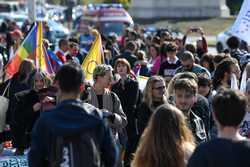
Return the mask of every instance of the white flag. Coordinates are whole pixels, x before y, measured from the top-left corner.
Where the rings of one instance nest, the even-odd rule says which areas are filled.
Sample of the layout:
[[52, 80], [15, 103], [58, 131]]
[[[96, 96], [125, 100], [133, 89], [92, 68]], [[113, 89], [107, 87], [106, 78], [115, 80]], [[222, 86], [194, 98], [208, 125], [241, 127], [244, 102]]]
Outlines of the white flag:
[[244, 1], [242, 5], [238, 16], [233, 26], [232, 25], [232, 29], [233, 35], [234, 35], [248, 43], [249, 46], [250, 44], [250, 0], [244, 0]]

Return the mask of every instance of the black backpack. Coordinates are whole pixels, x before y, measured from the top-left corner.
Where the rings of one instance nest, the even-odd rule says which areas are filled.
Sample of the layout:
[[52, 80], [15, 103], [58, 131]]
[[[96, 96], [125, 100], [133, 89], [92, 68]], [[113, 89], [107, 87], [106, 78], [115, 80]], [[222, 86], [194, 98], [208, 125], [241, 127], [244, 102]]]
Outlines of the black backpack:
[[[102, 133], [98, 133], [101, 132], [95, 128], [96, 129], [91, 129], [91, 128], [83, 132], [79, 132], [76, 134], [70, 136], [66, 136], [52, 135], [51, 139], [51, 143], [49, 153], [50, 153], [48, 158], [49, 164], [50, 167], [100, 167], [102, 166], [101, 155], [101, 149], [99, 144], [100, 142]], [[64, 106], [64, 108], [75, 108], [72, 106]], [[91, 110], [89, 107], [87, 110]]]
[[93, 138], [91, 134], [80, 134], [82, 135], [70, 136], [61, 136], [53, 137], [50, 151], [49, 160], [49, 166], [54, 167], [101, 167], [101, 155], [99, 147], [97, 144], [96, 140]]

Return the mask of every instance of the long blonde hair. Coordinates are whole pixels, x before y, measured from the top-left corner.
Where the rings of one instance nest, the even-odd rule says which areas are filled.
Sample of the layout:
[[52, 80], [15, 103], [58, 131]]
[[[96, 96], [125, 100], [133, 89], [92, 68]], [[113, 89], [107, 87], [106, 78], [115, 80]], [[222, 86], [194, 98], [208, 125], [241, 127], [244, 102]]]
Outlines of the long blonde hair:
[[[152, 109], [153, 108], [152, 103], [153, 105], [153, 100], [152, 95], [153, 85], [157, 82], [161, 82], [165, 83], [164, 79], [160, 76], [153, 76], [149, 78], [147, 82], [146, 86], [143, 92], [143, 102], [145, 102], [149, 107], [150, 108]], [[165, 94], [163, 96], [163, 102], [167, 102], [167, 91], [165, 91]]]
[[159, 106], [153, 114], [146, 129], [141, 137], [139, 146], [135, 154], [134, 160], [132, 162], [132, 167], [185, 167], [185, 156], [187, 147], [192, 152], [195, 146], [194, 139], [192, 133], [189, 129], [185, 121], [185, 117], [181, 111], [175, 107], [169, 104], [166, 104]]

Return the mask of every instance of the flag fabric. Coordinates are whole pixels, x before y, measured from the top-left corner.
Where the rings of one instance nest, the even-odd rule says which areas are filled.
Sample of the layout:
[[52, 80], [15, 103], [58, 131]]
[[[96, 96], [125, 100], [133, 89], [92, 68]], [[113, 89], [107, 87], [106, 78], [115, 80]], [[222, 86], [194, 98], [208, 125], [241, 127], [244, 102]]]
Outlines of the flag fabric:
[[243, 4], [242, 5], [238, 16], [233, 26], [232, 27], [232, 31], [233, 35], [234, 35], [248, 43], [249, 46], [250, 44], [250, 0], [244, 0]]
[[97, 65], [102, 64], [104, 62], [103, 59], [103, 50], [101, 41], [101, 37], [97, 30], [93, 30], [93, 34], [95, 35], [95, 40], [94, 40], [90, 49], [82, 64], [82, 67], [86, 75], [86, 80], [90, 81], [92, 80], [92, 76], [94, 69]]
[[46, 49], [45, 53], [48, 55], [52, 68], [54, 72], [57, 72], [59, 69], [63, 64], [63, 63], [57, 56], [54, 52], [50, 50], [45, 48]]
[[54, 72], [50, 62], [47, 54], [46, 53], [46, 49], [43, 48], [43, 44], [42, 39], [43, 41], [43, 35], [42, 22], [37, 23], [39, 24], [35, 23], [34, 25], [15, 53], [15, 54], [12, 59], [10, 59], [5, 68], [5, 71], [7, 75], [7, 77], [11, 77], [12, 76], [17, 72], [22, 61], [27, 58], [30, 59], [34, 60], [34, 62], [37, 68], [39, 68], [43, 71], [48, 73], [49, 74], [53, 74]]
[[7, 76], [11, 76], [18, 72], [19, 67], [21, 63], [25, 58], [29, 58], [30, 59], [35, 60], [35, 55], [36, 41], [37, 27], [38, 26], [34, 25], [24, 40], [15, 53], [15, 55], [10, 59], [5, 68], [5, 71]]
[[47, 51], [43, 45], [43, 27], [42, 22], [38, 22], [37, 32], [36, 39], [37, 39], [36, 44], [37, 42], [36, 49], [36, 67], [39, 68], [43, 71], [49, 74], [54, 74], [54, 71], [51, 64], [49, 57], [47, 53]]

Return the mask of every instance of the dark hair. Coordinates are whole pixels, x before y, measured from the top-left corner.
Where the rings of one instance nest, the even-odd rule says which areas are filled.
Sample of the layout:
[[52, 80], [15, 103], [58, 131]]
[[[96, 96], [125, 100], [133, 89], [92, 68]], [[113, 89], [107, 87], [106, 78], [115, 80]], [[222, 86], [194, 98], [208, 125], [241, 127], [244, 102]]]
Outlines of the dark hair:
[[173, 42], [169, 42], [166, 46], [166, 52], [176, 52], [177, 50], [177, 45]]
[[73, 37], [72, 37], [68, 39], [69, 42], [73, 42], [79, 44], [79, 40], [77, 38]]
[[226, 43], [227, 43], [228, 47], [231, 49], [235, 49], [239, 48], [240, 44], [240, 42], [238, 38], [234, 36], [233, 36], [229, 38]]
[[33, 60], [29, 59], [24, 59], [21, 63], [19, 67], [18, 74], [18, 81], [21, 83], [26, 82], [29, 77], [30, 74], [35, 67]]
[[216, 94], [212, 101], [213, 111], [218, 122], [223, 126], [228, 126], [235, 127], [239, 126], [243, 119], [245, 115], [246, 111], [246, 106], [247, 102], [245, 96], [239, 92], [232, 90], [227, 89], [221, 91]]
[[196, 80], [184, 78], [182, 79], [177, 79], [174, 84], [174, 88], [175, 92], [177, 90], [185, 90], [183, 91], [188, 92], [194, 95], [196, 95], [198, 92], [198, 87], [197, 82], [194, 81]]
[[196, 49], [194, 45], [192, 44], [186, 44], [185, 46], [185, 50], [189, 51], [194, 54], [196, 53]]
[[60, 49], [62, 45], [64, 45], [68, 44], [68, 41], [65, 39], [60, 39], [58, 44]]
[[76, 63], [70, 62], [72, 63], [67, 63], [62, 66], [57, 73], [55, 77], [55, 80], [58, 81], [60, 89], [64, 92], [68, 92], [66, 93], [73, 92], [78, 93], [80, 90], [80, 86], [83, 82], [84, 84], [84, 73], [80, 65]]
[[214, 58], [213, 55], [209, 54], [204, 54], [202, 58], [200, 60], [200, 64], [201, 66], [204, 62], [208, 62], [209, 66], [209, 70], [208, 68], [209, 72], [213, 72], [215, 68], [214, 66], [213, 59]]
[[180, 60], [182, 61], [193, 60], [194, 62], [195, 58], [194, 60], [194, 55], [189, 51], [185, 51], [181, 57]]
[[136, 47], [136, 43], [132, 41], [129, 41], [126, 45], [126, 49], [133, 51], [135, 51]]
[[211, 84], [211, 80], [208, 78], [203, 76], [199, 76], [198, 79], [198, 86], [209, 86], [210, 88]]
[[223, 79], [226, 72], [229, 73], [231, 73], [232, 68], [231, 70], [231, 68], [234, 63], [232, 62], [234, 61], [228, 60], [226, 61], [224, 61], [219, 64], [214, 73], [214, 77], [212, 82], [213, 86], [213, 89], [216, 90], [221, 84], [222, 79]]
[[152, 43], [155, 44], [160, 45], [161, 41], [159, 36], [154, 36], [152, 39]]
[[160, 53], [160, 46], [156, 44], [153, 44], [149, 46], [153, 48], [156, 50], [158, 56]]

